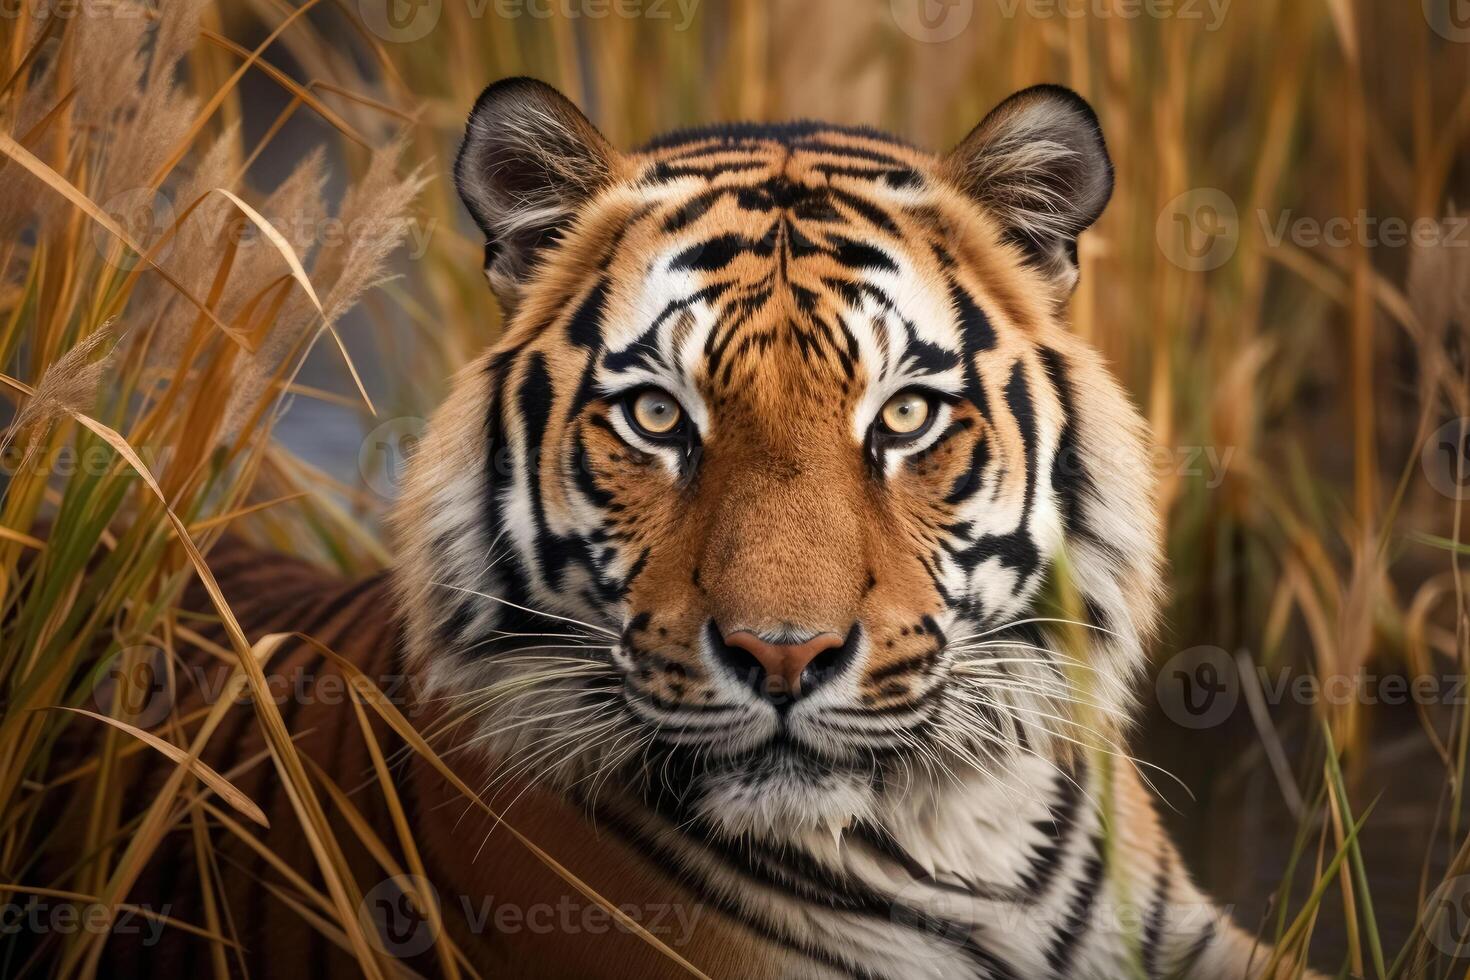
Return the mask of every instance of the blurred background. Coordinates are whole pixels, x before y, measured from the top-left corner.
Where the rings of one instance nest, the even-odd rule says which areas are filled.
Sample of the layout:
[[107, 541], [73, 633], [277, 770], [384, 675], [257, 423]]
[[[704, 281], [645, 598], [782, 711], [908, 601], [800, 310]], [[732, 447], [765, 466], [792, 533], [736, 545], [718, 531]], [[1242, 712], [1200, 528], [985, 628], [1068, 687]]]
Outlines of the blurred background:
[[[671, 127], [717, 120], [813, 118], [881, 127], [924, 147], [948, 149], [1012, 90], [1043, 81], [1070, 85], [1096, 106], [1118, 174], [1113, 203], [1081, 243], [1081, 282], [1070, 307], [1075, 330], [1103, 350], [1152, 423], [1168, 519], [1173, 599], [1135, 749], [1146, 760], [1197, 878], [1264, 937], [1300, 927], [1323, 965], [1365, 976], [1450, 976], [1470, 920], [1470, 813], [1463, 798], [1470, 725], [1462, 502], [1470, 495], [1470, 222], [1470, 4], [1463, 0], [324, 0], [0, 1], [0, 364], [6, 377], [1, 609], [22, 618], [0, 647], [0, 804], [24, 805], [54, 724], [20, 708], [83, 695], [92, 677], [80, 653], [102, 635], [118, 650], [149, 634], [189, 573], [153, 493], [69, 412], [88, 411], [122, 434], [159, 477], [162, 495], [204, 541], [230, 529], [355, 573], [388, 561], [380, 526], [406, 456], [454, 370], [496, 337], [501, 317], [481, 275], [481, 243], [447, 175], [469, 106], [488, 81], [528, 73], [562, 88], [616, 144], [630, 148]], [[63, 567], [81, 569], [109, 532], [132, 544], [111, 582], [10, 610], [40, 520], [77, 537]], [[0, 819], [0, 871], [8, 878], [39, 827]], [[1348, 852], [1327, 888], [1312, 889], [1339, 848]], [[1359, 841], [1345, 833], [1372, 806]]]

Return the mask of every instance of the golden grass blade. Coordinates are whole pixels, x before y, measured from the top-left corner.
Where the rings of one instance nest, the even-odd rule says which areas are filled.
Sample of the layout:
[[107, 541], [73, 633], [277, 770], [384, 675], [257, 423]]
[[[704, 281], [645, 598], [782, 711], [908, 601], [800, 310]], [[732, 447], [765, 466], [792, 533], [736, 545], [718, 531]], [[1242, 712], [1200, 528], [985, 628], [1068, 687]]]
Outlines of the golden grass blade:
[[266, 828], [270, 826], [266, 816], [252, 800], [213, 769], [198, 759], [190, 756], [189, 752], [127, 722], [85, 709], [58, 705], [51, 710], [66, 711], [85, 716], [112, 726], [147, 744], [180, 766], [185, 768], [207, 785], [234, 808], [257, 824]]
[[[141, 819], [122, 856], [108, 878], [104, 894], [105, 902], [117, 902], [129, 890], [166, 830], [172, 814], [172, 802], [183, 789], [188, 769], [176, 766]], [[190, 757], [198, 757], [243, 686], [243, 677], [237, 673], [225, 685], [225, 696], [213, 705], [191, 744]], [[80, 974], [90, 977], [95, 974], [106, 934], [89, 937], [79, 937], [78, 944], [67, 950], [62, 959], [61, 974], [70, 974], [78, 969], [80, 959]], [[272, 651], [264, 648], [261, 655], [268, 657]]]
[[320, 79], [314, 79], [308, 84], [308, 89], [317, 89], [334, 94], [355, 103], [392, 117], [407, 125], [411, 125], [418, 121], [416, 116], [383, 102]]
[[[401, 846], [410, 869], [420, 880], [428, 880], [427, 872], [413, 838], [411, 827], [402, 806], [387, 764], [360, 699], [354, 695], [352, 705], [371, 756], [375, 772]], [[436, 944], [441, 963], [449, 980], [459, 980], [457, 953], [441, 918], [441, 911], [434, 902], [423, 902], [425, 909], [438, 940]]]
[[[284, 637], [281, 633], [268, 636], [251, 646], [200, 552], [146, 465], [122, 436], [100, 422], [76, 412], [73, 417], [111, 445], [147, 484], [164, 508], [164, 514], [176, 534], [223, 623], [240, 660], [243, 673], [282, 779], [282, 786], [302, 823], [302, 830], [314, 854], [364, 973], [373, 979], [383, 976], [378, 960], [356, 920], [355, 910], [359, 900], [345, 859], [330, 832], [326, 817], [310, 786], [309, 779], [265, 678], [257, 652], [272, 653]], [[99, 940], [92, 945], [85, 971], [90, 975], [96, 968], [103, 946]]]
[[[112, 906], [113, 911], [126, 911], [211, 941], [238, 948], [240, 944], [228, 938], [195, 925], [151, 910], [145, 907], [128, 903], [117, 903]], [[99, 899], [95, 896], [68, 890], [19, 884], [0, 883], [0, 894], [23, 893], [91, 904], [101, 904]]]
[[[196, 864], [199, 869], [199, 890], [204, 902], [205, 920], [208, 928], [215, 933], [221, 933], [223, 926], [220, 907], [222, 896], [216, 894], [216, 882], [218, 878], [218, 869], [212, 842], [204, 816], [200, 811], [195, 810], [188, 816], [195, 853]], [[211, 964], [215, 977], [219, 980], [228, 980], [230, 973], [225, 949], [221, 944], [212, 943], [210, 947]], [[235, 949], [237, 957], [242, 950], [237, 943]]]
[[42, 540], [7, 527], [0, 526], [0, 539], [6, 540], [21, 544], [31, 549], [42, 550], [46, 549], [46, 543]]
[[150, 182], [150, 186], [157, 189], [188, 152], [189, 148], [213, 115], [235, 89], [250, 68], [288, 27], [315, 7], [322, 0], [306, 0], [302, 4], [291, 11], [261, 42], [250, 55], [212, 95], [199, 112], [189, 129], [179, 141], [169, 156], [159, 167]]
[[5, 133], [0, 130], [0, 150], [69, 201], [139, 256], [172, 287], [223, 332], [240, 342], [239, 334], [227, 326], [180, 282], [151, 258], [148, 250], [137, 243], [100, 207], [72, 183]]
[[201, 810], [249, 848], [253, 853], [274, 870], [292, 887], [296, 889], [324, 913], [330, 914], [334, 911], [330, 897], [312, 888], [310, 882], [272, 850], [246, 827], [231, 819], [228, 814], [206, 801], [200, 801]]
[[696, 977], [711, 980], [706, 974], [660, 940], [615, 904], [603, 896], [509, 823], [458, 776], [428, 744], [413, 726], [358, 667], [310, 636], [295, 634], [319, 650], [349, 676], [355, 693], [374, 709], [419, 755], [427, 761], [467, 799], [489, 816], [558, 876], [604, 910], [626, 928], [663, 955]]
[[[311, 910], [282, 889], [268, 882], [260, 882], [279, 901], [288, 907], [324, 936], [345, 952], [351, 953], [352, 949], [345, 933], [333, 925], [331, 921]], [[423, 976], [395, 959], [389, 959], [386, 964], [395, 976], [413, 980], [425, 980]]]
[[309, 497], [313, 495], [308, 491], [299, 491], [244, 507], [189, 525], [190, 534], [196, 534], [232, 523], [238, 519], [289, 502]]
[[[349, 794], [343, 791], [319, 765], [307, 758], [308, 765], [360, 842], [378, 864], [381, 869], [394, 878], [410, 872], [424, 880], [429, 880], [420, 862], [412, 854], [408, 870], [399, 864], [366, 818], [352, 802]], [[447, 976], [457, 977], [460, 963], [470, 970], [470, 964], [452, 940], [444, 926], [440, 909], [435, 901], [420, 901], [415, 895], [415, 902], [430, 922]], [[380, 775], [379, 785], [385, 793], [385, 801], [397, 805], [391, 782], [383, 782]], [[360, 721], [365, 718], [359, 702], [354, 706]]]
[[[216, 192], [227, 198], [263, 233], [285, 260], [293, 277], [304, 290], [319, 314], [325, 319], [325, 311], [295, 250], [283, 235], [261, 214], [232, 192], [225, 188], [215, 188]], [[366, 391], [359, 374], [341, 338], [332, 324], [326, 322], [326, 328], [334, 339], [360, 394], [370, 413], [376, 417], [376, 410]]]
[[[370, 143], [339, 115], [311, 94], [309, 87], [304, 87], [257, 54], [255, 58], [255, 66], [262, 70], [282, 87], [315, 111], [326, 121], [349, 139], [365, 148], [371, 148]], [[253, 57], [250, 51], [213, 31], [206, 30], [201, 33], [207, 40], [247, 59]]]
[[303, 289], [320, 315], [323, 311], [321, 303], [301, 262], [294, 249], [281, 233], [262, 215], [237, 195], [226, 188], [216, 187], [214, 191], [232, 202], [266, 237], [287, 263], [293, 277]]
[[273, 386], [278, 390], [283, 391], [290, 395], [299, 396], [339, 407], [355, 410], [358, 406], [358, 402], [350, 397], [344, 396], [332, 391], [296, 382], [294, 383], [278, 382]]

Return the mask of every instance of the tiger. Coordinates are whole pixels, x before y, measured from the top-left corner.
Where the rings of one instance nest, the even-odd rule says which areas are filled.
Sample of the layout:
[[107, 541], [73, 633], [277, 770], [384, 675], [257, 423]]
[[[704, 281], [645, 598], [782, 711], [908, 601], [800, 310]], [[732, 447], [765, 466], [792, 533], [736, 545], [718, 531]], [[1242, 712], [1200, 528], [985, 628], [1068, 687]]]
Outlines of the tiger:
[[[494, 82], [474, 104], [453, 169], [458, 194], [485, 239], [483, 271], [506, 319], [497, 341], [460, 370], [413, 453], [391, 518], [392, 568], [355, 584], [235, 541], [209, 557], [248, 634], [305, 631], [375, 676], [404, 675], [408, 713], [493, 807], [479, 808], [375, 718], [427, 880], [465, 964], [483, 976], [926, 978], [1320, 977], [1294, 955], [1278, 956], [1194, 885], [1154, 806], [1150, 780], [1125, 749], [1165, 596], [1162, 534], [1145, 421], [1098, 351], [1069, 328], [1067, 309], [1079, 276], [1078, 239], [1103, 213], [1115, 176], [1097, 116], [1082, 96], [1053, 84], [1024, 89], [1001, 102], [949, 153], [935, 154], [873, 129], [817, 122], [733, 123], [674, 131], [631, 151], [617, 150], [566, 96], [534, 78]], [[114, 970], [134, 974], [216, 967], [246, 975], [316, 975], [356, 969], [350, 945], [282, 900], [289, 883], [256, 852], [215, 866], [242, 949], [223, 955], [176, 929], [154, 944], [108, 941]], [[271, 816], [265, 844], [310, 881], [313, 861], [245, 708], [204, 756]], [[281, 709], [303, 752], [332, 774], [374, 771], [351, 709], [300, 696]], [[193, 850], [182, 842], [139, 877], [131, 902], [181, 895], [178, 916], [200, 904]], [[342, 679], [319, 646], [297, 642], [277, 654], [281, 671]], [[396, 944], [386, 953], [426, 976], [448, 969], [435, 950]], [[372, 791], [358, 794], [364, 821], [395, 841], [391, 814]], [[363, 893], [384, 877], [381, 856], [349, 848]], [[464, 913], [489, 907], [517, 910], [517, 927]], [[609, 923], [601, 900], [626, 911]]]

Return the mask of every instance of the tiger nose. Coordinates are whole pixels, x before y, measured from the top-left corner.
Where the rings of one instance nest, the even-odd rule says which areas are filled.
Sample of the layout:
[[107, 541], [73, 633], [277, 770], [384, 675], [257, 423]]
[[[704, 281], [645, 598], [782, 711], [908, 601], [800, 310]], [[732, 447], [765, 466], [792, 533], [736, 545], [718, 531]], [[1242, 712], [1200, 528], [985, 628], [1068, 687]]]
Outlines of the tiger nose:
[[809, 693], [840, 670], [850, 652], [847, 638], [834, 632], [822, 633], [800, 644], [779, 644], [766, 641], [752, 631], [738, 630], [723, 636], [724, 658], [735, 671], [745, 677], [759, 693], [773, 699], [785, 695], [796, 697]]

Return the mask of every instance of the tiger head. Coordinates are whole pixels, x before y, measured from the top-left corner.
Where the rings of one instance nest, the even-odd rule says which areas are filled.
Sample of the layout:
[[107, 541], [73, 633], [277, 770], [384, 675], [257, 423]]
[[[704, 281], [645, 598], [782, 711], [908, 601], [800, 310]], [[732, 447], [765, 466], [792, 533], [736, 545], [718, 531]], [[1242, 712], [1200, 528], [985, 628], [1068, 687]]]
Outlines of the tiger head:
[[[871, 130], [812, 123], [722, 126], [674, 133], [633, 152], [616, 151], [569, 101], [540, 82], [515, 78], [489, 87], [474, 107], [455, 169], [459, 192], [486, 237], [485, 271], [509, 318], [500, 342], [462, 372], [420, 444], [395, 519], [410, 656], [421, 678], [451, 706], [459, 740], [487, 746], [501, 771], [544, 780], [583, 797], [606, 785], [667, 798], [724, 832], [777, 835], [838, 828], [932, 796], [957, 776], [978, 779], [1015, 756], [1062, 760], [1074, 746], [1119, 730], [1158, 604], [1160, 545], [1142, 421], [1095, 352], [1065, 328], [1065, 307], [1077, 277], [1077, 236], [1099, 216], [1112, 190], [1112, 169], [1095, 115], [1079, 96], [1051, 85], [1028, 89], [1001, 103], [948, 155], [933, 155]], [[1076, 604], [1064, 644], [1039, 599], [1062, 571]]]

